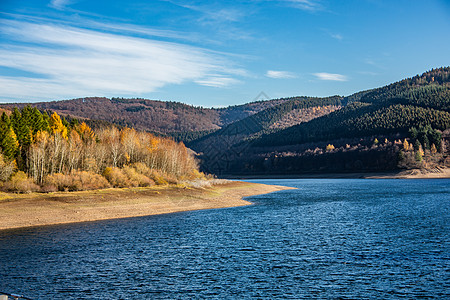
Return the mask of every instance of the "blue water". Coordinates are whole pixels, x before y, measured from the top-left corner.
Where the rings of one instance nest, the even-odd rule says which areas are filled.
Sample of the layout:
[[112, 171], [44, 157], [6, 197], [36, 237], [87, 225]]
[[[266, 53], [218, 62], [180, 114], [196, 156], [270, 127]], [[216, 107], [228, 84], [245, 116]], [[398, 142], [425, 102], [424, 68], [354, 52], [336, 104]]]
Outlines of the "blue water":
[[322, 180], [260, 180], [256, 182], [297, 187], [297, 189], [248, 198], [256, 205], [234, 208], [180, 213], [165, 215], [6, 231], [0, 232], [0, 291], [19, 293], [35, 299], [189, 299], [194, 298], [243, 299], [253, 298], [268, 299], [297, 299], [308, 298], [347, 299], [450, 298], [450, 180], [362, 180], [350, 179]]

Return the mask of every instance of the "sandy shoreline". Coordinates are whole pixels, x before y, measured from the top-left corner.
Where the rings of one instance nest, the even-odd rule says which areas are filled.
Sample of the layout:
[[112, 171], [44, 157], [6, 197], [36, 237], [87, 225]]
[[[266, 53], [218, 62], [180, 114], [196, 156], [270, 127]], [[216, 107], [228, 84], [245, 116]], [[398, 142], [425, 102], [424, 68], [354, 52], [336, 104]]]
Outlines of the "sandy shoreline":
[[242, 199], [245, 197], [289, 189], [285, 187], [243, 182], [236, 182], [232, 182], [204, 189], [176, 187], [178, 186], [143, 188], [116, 189], [63, 193], [65, 192], [45, 194], [18, 194], [0, 193], [0, 230], [25, 227], [92, 221], [152, 215], [195, 210], [244, 206], [252, 203]]

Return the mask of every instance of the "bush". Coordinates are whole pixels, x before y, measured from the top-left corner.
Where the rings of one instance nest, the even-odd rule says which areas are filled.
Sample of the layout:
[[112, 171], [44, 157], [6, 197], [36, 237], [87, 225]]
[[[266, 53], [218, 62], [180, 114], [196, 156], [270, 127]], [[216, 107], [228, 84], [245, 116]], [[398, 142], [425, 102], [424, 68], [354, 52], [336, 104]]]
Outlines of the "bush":
[[166, 185], [170, 183], [167, 181], [175, 181], [175, 184], [177, 180], [173, 178], [167, 178], [161, 174], [161, 173], [156, 170], [152, 170], [146, 165], [142, 163], [134, 163], [133, 166], [137, 173], [142, 174], [149, 178], [154, 184], [159, 185]]
[[44, 180], [44, 184], [42, 190], [46, 192], [59, 191], [71, 191], [90, 190], [97, 189], [106, 188], [110, 186], [108, 182], [105, 178], [98, 174], [92, 172], [82, 171], [74, 171], [70, 174], [53, 174], [46, 176]]
[[134, 164], [133, 163], [133, 168], [135, 169], [137, 173], [142, 174], [148, 177], [150, 177], [150, 176], [152, 172], [150, 168], [146, 165], [143, 163], [139, 162]]
[[132, 183], [120, 168], [115, 168], [107, 167], [103, 173], [103, 175], [113, 187], [121, 187], [119, 188], [126, 187], [131, 187]]
[[11, 192], [26, 193], [35, 192], [40, 191], [40, 187], [34, 183], [32, 179], [28, 178], [28, 177], [24, 172], [20, 171], [19, 171], [13, 175], [12, 176], [10, 180], [11, 181], [5, 182], [5, 183], [2, 188], [5, 191]]
[[208, 179], [207, 175], [202, 172], [201, 172], [196, 169], [192, 169], [191, 171], [187, 172], [188, 173], [184, 175], [179, 177], [179, 180], [183, 181], [202, 180], [206, 180]]
[[143, 174], [138, 172], [137, 171], [136, 169], [128, 166], [123, 167], [123, 173], [127, 176], [132, 185], [132, 186], [136, 186], [145, 187], [152, 186], [156, 183], [154, 181]]
[[165, 174], [162, 175], [164, 179], [167, 183], [168, 184], [178, 184], [178, 180], [176, 176], [172, 174], [163, 173]]
[[150, 178], [158, 185], [165, 185], [169, 184], [167, 180], [157, 171], [156, 170], [152, 170], [151, 175], [150, 173]]

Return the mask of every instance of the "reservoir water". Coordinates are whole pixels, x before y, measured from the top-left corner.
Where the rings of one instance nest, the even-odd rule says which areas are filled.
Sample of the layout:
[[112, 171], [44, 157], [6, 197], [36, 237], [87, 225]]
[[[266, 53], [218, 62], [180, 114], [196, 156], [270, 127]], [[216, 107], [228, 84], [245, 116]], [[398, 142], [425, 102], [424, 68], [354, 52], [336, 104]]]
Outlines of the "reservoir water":
[[247, 207], [187, 212], [164, 215], [4, 231], [0, 231], [0, 291], [26, 295], [34, 299], [181, 299], [204, 298], [231, 299], [301, 299], [305, 298], [348, 299], [413, 299], [422, 298], [450, 299], [450, 180], [397, 180], [313, 179], [307, 180], [254, 180], [258, 182], [299, 188], [248, 198], [255, 204]]

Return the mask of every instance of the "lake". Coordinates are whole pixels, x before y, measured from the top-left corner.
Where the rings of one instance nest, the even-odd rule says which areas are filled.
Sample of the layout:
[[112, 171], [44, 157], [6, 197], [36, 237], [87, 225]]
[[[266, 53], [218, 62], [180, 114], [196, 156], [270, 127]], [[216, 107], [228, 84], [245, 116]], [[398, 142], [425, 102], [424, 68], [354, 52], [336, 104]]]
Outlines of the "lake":
[[0, 235], [0, 291], [21, 294], [38, 299], [181, 299], [202, 298], [235, 299], [262, 298], [269, 299], [336, 298], [347, 299], [450, 298], [450, 179], [424, 180], [291, 179], [286, 180], [252, 180], [252, 182], [290, 186], [298, 189], [247, 198], [255, 204], [245, 207], [177, 213], [164, 215], [2, 231]]

